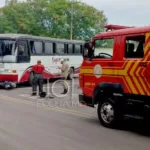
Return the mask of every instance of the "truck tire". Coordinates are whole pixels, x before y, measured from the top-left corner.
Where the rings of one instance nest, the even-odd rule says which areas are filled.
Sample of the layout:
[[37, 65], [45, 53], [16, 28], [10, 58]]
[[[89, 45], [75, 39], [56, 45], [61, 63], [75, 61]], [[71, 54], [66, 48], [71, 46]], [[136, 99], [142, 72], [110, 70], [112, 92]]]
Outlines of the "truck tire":
[[100, 102], [99, 102], [97, 110], [99, 120], [102, 125], [109, 128], [115, 127], [119, 119], [118, 113], [114, 103], [113, 103], [111, 98], [109, 97], [103, 97], [103, 100]]

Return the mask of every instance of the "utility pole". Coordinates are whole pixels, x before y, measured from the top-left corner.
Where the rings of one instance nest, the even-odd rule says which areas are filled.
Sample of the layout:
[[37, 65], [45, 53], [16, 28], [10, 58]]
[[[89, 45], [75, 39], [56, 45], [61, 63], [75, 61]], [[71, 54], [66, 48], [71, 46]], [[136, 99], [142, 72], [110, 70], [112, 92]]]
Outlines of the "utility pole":
[[71, 3], [71, 16], [70, 21], [71, 19], [70, 24], [70, 40], [74, 39], [73, 38], [73, 31], [74, 25], [73, 24], [74, 16], [73, 18], [74, 14], [74, 4], [76, 3], [80, 3], [80, 2], [76, 0], [72, 0], [70, 1]]
[[5, 6], [8, 5], [8, 0], [5, 0]]
[[70, 40], [74, 39], [73, 38], [73, 0], [71, 2], [71, 15], [70, 28]]
[[17, 0], [5, 0], [5, 6], [9, 4], [9, 3], [13, 4], [13, 5], [17, 3]]

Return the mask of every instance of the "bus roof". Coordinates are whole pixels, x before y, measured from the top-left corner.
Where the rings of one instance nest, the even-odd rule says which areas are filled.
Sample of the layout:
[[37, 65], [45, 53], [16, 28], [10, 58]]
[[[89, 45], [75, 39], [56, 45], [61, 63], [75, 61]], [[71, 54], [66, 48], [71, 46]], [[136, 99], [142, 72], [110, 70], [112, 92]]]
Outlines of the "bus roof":
[[150, 32], [150, 26], [147, 26], [143, 27], [136, 27], [124, 28], [110, 31], [97, 34], [98, 35], [94, 36], [94, 39], [106, 37], [110, 37], [122, 35], [134, 34], [138, 34], [143, 33]]
[[0, 38], [4, 38], [15, 39], [21, 39], [19, 38], [24, 39], [32, 39], [39, 40], [43, 40], [48, 41], [46, 40], [53, 41], [61, 42], [65, 42], [68, 43], [66, 42], [75, 43], [84, 43], [84, 41], [78, 40], [72, 40], [64, 39], [54, 38], [44, 37], [31, 35], [25, 34], [16, 34], [10, 33], [8, 34], [0, 34]]

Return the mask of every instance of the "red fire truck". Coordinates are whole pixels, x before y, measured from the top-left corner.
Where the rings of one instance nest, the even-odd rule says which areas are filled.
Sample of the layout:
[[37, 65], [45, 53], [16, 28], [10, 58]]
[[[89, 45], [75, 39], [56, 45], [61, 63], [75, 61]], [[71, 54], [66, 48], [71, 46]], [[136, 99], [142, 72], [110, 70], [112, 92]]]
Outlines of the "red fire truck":
[[99, 119], [102, 125], [107, 127], [111, 127], [115, 125], [121, 118], [127, 117], [137, 119], [142, 119], [148, 121], [150, 120], [150, 26], [144, 27], [128, 27], [116, 25], [108, 25], [104, 27], [107, 28], [107, 31], [96, 35], [92, 38], [91, 42], [85, 44], [83, 54], [83, 61], [80, 70], [79, 79], [80, 87], [82, 90], [82, 94], [79, 95], [79, 99], [80, 103], [93, 107], [98, 104], [97, 110]]

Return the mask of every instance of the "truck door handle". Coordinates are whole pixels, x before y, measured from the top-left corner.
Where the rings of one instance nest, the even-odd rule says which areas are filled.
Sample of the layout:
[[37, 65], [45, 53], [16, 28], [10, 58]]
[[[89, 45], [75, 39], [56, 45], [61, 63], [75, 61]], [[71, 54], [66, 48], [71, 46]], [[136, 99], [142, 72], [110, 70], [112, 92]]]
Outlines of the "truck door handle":
[[140, 62], [140, 66], [143, 67], [147, 67], [147, 63], [145, 62]]
[[110, 66], [114, 66], [114, 63], [110, 62], [107, 64]]

